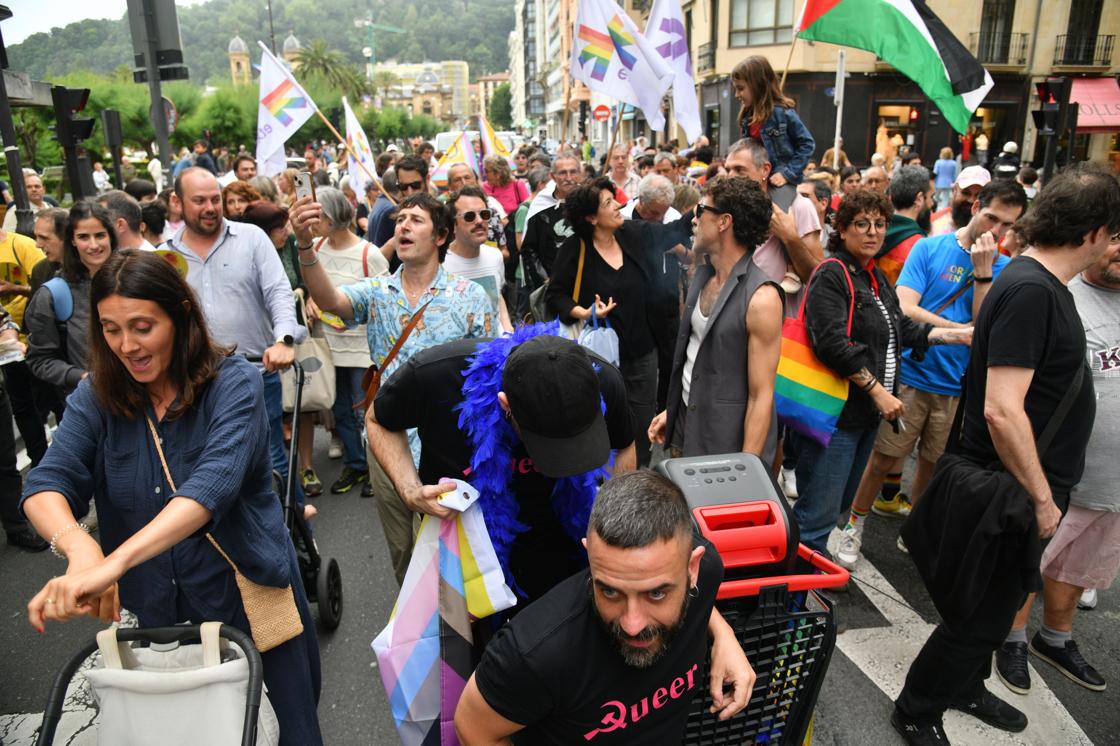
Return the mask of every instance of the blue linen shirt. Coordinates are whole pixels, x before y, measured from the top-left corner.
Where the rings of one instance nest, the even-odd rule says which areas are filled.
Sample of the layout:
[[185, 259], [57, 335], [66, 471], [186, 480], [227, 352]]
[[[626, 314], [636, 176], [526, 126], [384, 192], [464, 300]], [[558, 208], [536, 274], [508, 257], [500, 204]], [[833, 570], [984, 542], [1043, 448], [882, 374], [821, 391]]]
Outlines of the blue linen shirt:
[[188, 269], [187, 280], [201, 303], [211, 336], [222, 345], [235, 346], [237, 354], [258, 357], [280, 338], [290, 334], [297, 343], [306, 339], [306, 329], [297, 323], [292, 289], [281, 259], [267, 234], [255, 225], [223, 220], [218, 238], [204, 260], [183, 243], [184, 225], [165, 244], [186, 258]]
[[[233, 623], [242, 606], [232, 570], [205, 537], [208, 530], [248, 579], [279, 588], [291, 583], [289, 539], [273, 484], [262, 379], [255, 367], [237, 355], [222, 361], [216, 376], [202, 391], [195, 405], [178, 419], [164, 419], [156, 425], [177, 491], [170, 490], [145, 419], [127, 419], [108, 414], [98, 404], [89, 380], [83, 380], [67, 401], [66, 413], [41, 464], [30, 472], [24, 484], [23, 500], [42, 491], [57, 491], [66, 498], [74, 515], [80, 518], [87, 514], [90, 497], [95, 500], [100, 523], [100, 543], [106, 556], [152, 520], [173, 497], [188, 496], [212, 512], [211, 522], [201, 531], [125, 573], [119, 584], [121, 605], [137, 614], [143, 626], [163, 626], [179, 622], [180, 599], [209, 619]], [[149, 404], [146, 415], [156, 419]]]
[[[415, 354], [425, 349], [458, 339], [492, 337], [501, 333], [500, 323], [486, 292], [476, 282], [447, 273], [441, 264], [429, 288], [424, 292], [414, 306], [410, 304], [401, 284], [403, 265], [392, 275], [367, 278], [338, 288], [349, 298], [354, 316], [348, 323], [350, 329], [365, 323], [372, 361], [381, 369], [388, 353], [415, 312], [426, 303], [431, 302], [420, 321], [383, 373], [383, 380], [388, 380], [392, 373]], [[421, 443], [414, 428], [408, 434], [414, 462], [419, 463]]]
[[[969, 253], [957, 242], [956, 231], [922, 239], [913, 245], [898, 279], [897, 286], [910, 288], [921, 295], [920, 308], [933, 312], [954, 295], [972, 276], [972, 266]], [[961, 381], [969, 360], [970, 347], [961, 345], [930, 346], [921, 362], [916, 362], [910, 349], [903, 352], [900, 381], [904, 384], [926, 392], [961, 397]], [[956, 323], [971, 323], [974, 286], [969, 288], [937, 315]], [[998, 254], [993, 264], [993, 277], [997, 277], [1011, 259]]]

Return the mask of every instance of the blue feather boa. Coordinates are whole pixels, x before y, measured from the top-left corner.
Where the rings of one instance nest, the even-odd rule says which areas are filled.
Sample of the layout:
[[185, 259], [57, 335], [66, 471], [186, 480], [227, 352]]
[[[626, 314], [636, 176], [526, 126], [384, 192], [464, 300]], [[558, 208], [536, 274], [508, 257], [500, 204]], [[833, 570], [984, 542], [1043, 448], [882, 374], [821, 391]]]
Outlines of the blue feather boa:
[[[466, 434], [472, 449], [470, 481], [479, 492], [488, 532], [509, 586], [524, 597], [510, 571], [508, 563], [514, 540], [529, 527], [519, 521], [519, 502], [511, 489], [513, 450], [520, 440], [498, 401], [505, 361], [514, 347], [540, 334], [561, 335], [559, 322], [527, 325], [481, 346], [470, 359], [464, 372], [463, 401], [455, 408], [459, 412], [458, 427]], [[613, 460], [613, 453], [607, 465], [576, 476], [557, 479], [552, 494], [552, 507], [565, 533], [577, 543], [585, 536], [591, 509], [599, 484], [610, 476], [606, 468]]]

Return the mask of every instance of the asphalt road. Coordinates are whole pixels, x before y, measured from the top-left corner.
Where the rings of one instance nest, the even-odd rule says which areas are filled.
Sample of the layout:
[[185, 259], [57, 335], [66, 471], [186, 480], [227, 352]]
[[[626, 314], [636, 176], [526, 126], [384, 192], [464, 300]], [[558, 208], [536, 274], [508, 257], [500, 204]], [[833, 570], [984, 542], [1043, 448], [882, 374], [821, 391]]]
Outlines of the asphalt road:
[[[849, 591], [832, 595], [841, 632], [817, 707], [813, 743], [827, 746], [902, 744], [888, 724], [892, 699], [901, 685], [908, 663], [937, 617], [908, 558], [895, 547], [898, 522], [872, 517], [866, 530], [866, 560], [854, 574], [872, 587], [853, 582]], [[320, 717], [326, 744], [389, 746], [397, 741], [370, 643], [388, 619], [397, 592], [372, 500], [361, 499], [356, 492], [341, 496], [325, 495], [314, 500], [321, 513], [314, 522], [321, 551], [338, 559], [342, 570], [345, 604], [341, 626], [332, 633], [320, 632], [323, 672]], [[1044, 663], [1033, 664], [1035, 690], [1027, 698], [1012, 694], [994, 679], [988, 682], [992, 691], [1027, 710], [1033, 725], [1013, 738], [952, 713], [945, 721], [954, 745], [1120, 743], [1120, 623], [1120, 589], [1103, 593], [1097, 610], [1080, 613], [1074, 632], [1083, 652], [1111, 683], [1110, 691], [1098, 694], [1074, 685]], [[98, 626], [88, 619], [51, 627], [40, 636], [25, 621], [25, 603], [51, 575], [64, 570], [64, 564], [47, 553], [30, 555], [0, 544], [0, 745], [19, 746], [30, 744], [54, 674], [65, 661], [94, 635]], [[326, 458], [326, 438], [320, 433], [315, 453], [322, 480], [327, 486], [336, 476], [341, 464]], [[77, 696], [64, 724], [73, 732], [89, 722], [88, 700]], [[93, 730], [84, 730], [75, 736], [59, 737], [55, 743], [95, 744]], [[1037, 611], [1030, 632], [1039, 626]]]

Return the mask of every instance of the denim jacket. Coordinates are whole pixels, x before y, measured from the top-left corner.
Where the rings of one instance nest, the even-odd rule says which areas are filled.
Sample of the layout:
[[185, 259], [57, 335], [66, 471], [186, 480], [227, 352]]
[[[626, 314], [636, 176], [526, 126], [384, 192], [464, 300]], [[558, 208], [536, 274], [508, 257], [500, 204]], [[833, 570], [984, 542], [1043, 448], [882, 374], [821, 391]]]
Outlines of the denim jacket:
[[[815, 140], [794, 109], [775, 105], [774, 110], [763, 126], [761, 132], [761, 139], [770, 159], [773, 172], [781, 173], [791, 185], [798, 185], [802, 180], [802, 173], [815, 149]], [[749, 120], [743, 122], [742, 137], [749, 137]]]

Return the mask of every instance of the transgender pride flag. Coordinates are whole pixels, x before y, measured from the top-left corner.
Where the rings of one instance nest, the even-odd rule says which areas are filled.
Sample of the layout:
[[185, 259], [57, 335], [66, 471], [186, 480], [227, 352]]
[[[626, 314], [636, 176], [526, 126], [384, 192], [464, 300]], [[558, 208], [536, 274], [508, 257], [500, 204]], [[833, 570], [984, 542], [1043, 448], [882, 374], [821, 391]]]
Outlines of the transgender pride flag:
[[262, 51], [256, 156], [259, 175], [273, 176], [283, 171], [286, 166], [284, 147], [286, 142], [317, 110], [312, 100], [293, 77], [291, 72], [259, 41]]

